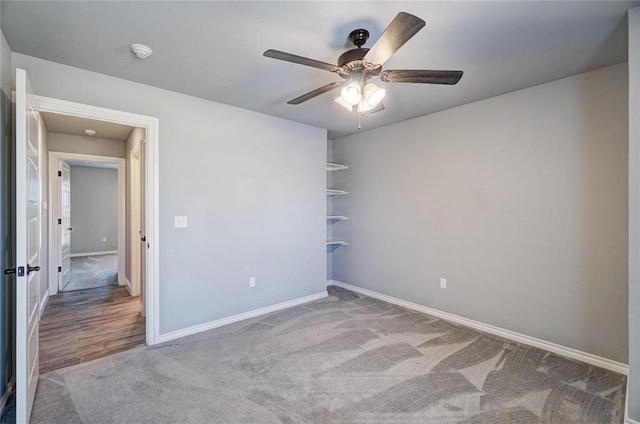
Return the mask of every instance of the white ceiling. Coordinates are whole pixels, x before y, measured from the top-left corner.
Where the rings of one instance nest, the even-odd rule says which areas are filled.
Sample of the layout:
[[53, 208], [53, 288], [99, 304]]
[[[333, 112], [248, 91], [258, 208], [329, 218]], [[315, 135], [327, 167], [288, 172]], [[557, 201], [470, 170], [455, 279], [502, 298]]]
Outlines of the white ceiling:
[[95, 137], [103, 139], [108, 139], [122, 141], [126, 141], [134, 127], [126, 125], [119, 124], [96, 120], [52, 113], [46, 112], [40, 112], [43, 118], [49, 132], [53, 132], [85, 136], [83, 129], [92, 129], [96, 131]]
[[[471, 1], [467, 2], [309, 1], [275, 2], [266, 1], [192, 2], [184, 1], [146, 2], [78, 1], [3, 1], [1, 5], [2, 29], [13, 51], [200, 97], [329, 129], [330, 138], [357, 132], [357, 114], [348, 112], [333, 102], [338, 92], [327, 93], [297, 106], [287, 105], [286, 101], [340, 78], [329, 72], [263, 57], [263, 51], [272, 48], [332, 63], [348, 48], [347, 35], [354, 29], [362, 27], [369, 30], [371, 38], [365, 47], [369, 47], [398, 12], [404, 11], [423, 18], [427, 25], [384, 65], [384, 69], [439, 69], [464, 70], [464, 76], [457, 86], [381, 83], [387, 90], [386, 111], [363, 117], [363, 129], [370, 129], [621, 62], [626, 60], [626, 9], [640, 5], [640, 1]], [[139, 61], [130, 52], [129, 45], [135, 42], [147, 44], [155, 51], [147, 61]]]

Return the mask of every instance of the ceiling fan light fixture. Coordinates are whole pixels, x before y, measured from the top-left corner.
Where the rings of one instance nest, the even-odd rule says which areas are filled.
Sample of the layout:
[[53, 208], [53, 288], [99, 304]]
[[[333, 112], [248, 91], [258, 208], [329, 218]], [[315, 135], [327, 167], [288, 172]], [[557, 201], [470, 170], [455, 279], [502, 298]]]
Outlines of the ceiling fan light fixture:
[[362, 97], [362, 93], [361, 86], [358, 82], [353, 81], [342, 88], [341, 93], [341, 97], [344, 102], [352, 106], [354, 106], [360, 103]]
[[364, 97], [366, 104], [369, 108], [373, 108], [377, 106], [384, 98], [386, 94], [386, 90], [379, 87], [372, 83], [368, 83], [364, 89]]
[[343, 96], [338, 96], [334, 101], [341, 106], [347, 110], [351, 112], [353, 109], [353, 105], [348, 104], [342, 97]]

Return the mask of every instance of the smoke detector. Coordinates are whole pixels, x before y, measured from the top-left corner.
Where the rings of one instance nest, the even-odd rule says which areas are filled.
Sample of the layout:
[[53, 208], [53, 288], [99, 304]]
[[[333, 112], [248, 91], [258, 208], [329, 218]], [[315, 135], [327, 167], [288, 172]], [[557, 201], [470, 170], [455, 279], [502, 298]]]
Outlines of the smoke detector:
[[90, 136], [95, 136], [97, 134], [96, 130], [92, 129], [84, 129], [83, 132], [85, 135]]
[[132, 52], [140, 59], [146, 59], [151, 56], [153, 52], [151, 48], [145, 45], [135, 43], [130, 46]]

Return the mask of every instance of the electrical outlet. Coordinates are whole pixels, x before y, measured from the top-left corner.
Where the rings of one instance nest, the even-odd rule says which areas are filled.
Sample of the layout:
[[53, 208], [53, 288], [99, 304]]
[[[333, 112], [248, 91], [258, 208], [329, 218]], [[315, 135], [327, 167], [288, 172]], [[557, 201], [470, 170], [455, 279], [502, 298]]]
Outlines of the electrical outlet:
[[175, 216], [174, 221], [174, 227], [177, 228], [184, 228], [188, 227], [188, 217], [186, 216]]
[[102, 240], [103, 243], [106, 243], [107, 241], [107, 237], [103, 237]]
[[447, 287], [447, 282], [446, 278], [440, 278], [440, 287], [446, 289]]
[[256, 277], [250, 277], [249, 280], [249, 287], [252, 288], [256, 286]]

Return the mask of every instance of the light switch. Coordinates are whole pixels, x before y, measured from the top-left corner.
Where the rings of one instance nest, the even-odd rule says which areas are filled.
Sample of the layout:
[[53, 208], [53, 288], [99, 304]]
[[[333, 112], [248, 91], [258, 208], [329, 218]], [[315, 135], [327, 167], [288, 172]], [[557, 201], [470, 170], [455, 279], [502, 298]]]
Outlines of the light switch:
[[188, 220], [187, 216], [175, 216], [175, 228], [184, 228], [188, 227]]

